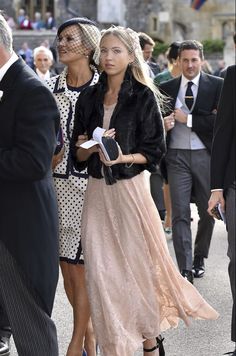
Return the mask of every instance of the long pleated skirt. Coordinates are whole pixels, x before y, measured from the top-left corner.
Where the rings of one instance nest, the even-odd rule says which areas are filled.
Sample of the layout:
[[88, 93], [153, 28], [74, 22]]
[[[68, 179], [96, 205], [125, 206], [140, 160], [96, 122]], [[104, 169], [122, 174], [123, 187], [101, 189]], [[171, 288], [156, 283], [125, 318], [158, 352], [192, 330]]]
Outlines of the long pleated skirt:
[[93, 324], [102, 356], [133, 356], [143, 340], [153, 338], [169, 328], [177, 326], [181, 318], [188, 326], [190, 318], [199, 319], [217, 319], [218, 313], [206, 302], [193, 285], [181, 276], [169, 253], [161, 221], [157, 210], [150, 193], [149, 180], [144, 172], [131, 179], [122, 180], [111, 186], [106, 185], [104, 179], [89, 178], [85, 199], [82, 220], [82, 245], [84, 253], [86, 277]]

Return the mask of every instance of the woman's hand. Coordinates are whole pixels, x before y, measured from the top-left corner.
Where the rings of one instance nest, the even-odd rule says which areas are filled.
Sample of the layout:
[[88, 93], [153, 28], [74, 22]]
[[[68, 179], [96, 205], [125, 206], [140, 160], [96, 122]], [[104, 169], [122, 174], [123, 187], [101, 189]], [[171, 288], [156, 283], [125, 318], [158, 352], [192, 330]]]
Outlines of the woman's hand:
[[175, 114], [174, 112], [172, 113], [168, 116], [164, 117], [164, 125], [166, 132], [167, 132], [172, 129], [174, 128], [175, 122]]
[[119, 155], [117, 159], [112, 161], [108, 161], [105, 157], [105, 156], [102, 151], [100, 147], [98, 149], [99, 156], [102, 163], [107, 166], [112, 166], [116, 164], [122, 163], [126, 163], [124, 161], [124, 157], [125, 157], [122, 152], [120, 147], [118, 144], [119, 154]]
[[115, 130], [113, 127], [112, 129], [106, 130], [103, 135], [103, 136], [107, 137], [106, 136], [112, 137], [111, 138], [115, 139]]
[[52, 170], [54, 171], [57, 165], [61, 163], [63, 159], [65, 150], [65, 149], [64, 145], [61, 150], [58, 154], [53, 156], [52, 163]]
[[80, 145], [87, 141], [88, 141], [88, 137], [85, 133], [84, 135], [79, 135], [77, 141], [75, 145], [77, 146], [75, 147], [80, 147]]

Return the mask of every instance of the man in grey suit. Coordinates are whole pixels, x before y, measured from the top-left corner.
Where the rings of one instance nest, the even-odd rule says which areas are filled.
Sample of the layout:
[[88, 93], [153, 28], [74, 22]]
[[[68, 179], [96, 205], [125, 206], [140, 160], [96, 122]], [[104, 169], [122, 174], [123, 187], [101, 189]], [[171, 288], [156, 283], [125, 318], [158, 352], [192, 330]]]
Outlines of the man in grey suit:
[[[214, 123], [223, 80], [219, 78], [203, 73], [201, 68], [204, 57], [202, 44], [194, 40], [190, 40], [181, 42], [179, 50], [179, 58], [182, 75], [159, 85], [162, 92], [170, 97], [169, 112], [164, 119], [165, 128], [167, 132], [167, 145], [168, 149], [165, 158], [170, 189], [172, 206], [172, 235], [178, 265], [182, 275], [192, 283], [194, 276], [198, 278], [202, 277], [205, 271], [204, 260], [208, 255], [214, 224], [214, 219], [207, 214], [208, 201], [210, 193], [210, 154]], [[200, 218], [199, 221], [193, 254], [192, 249], [191, 220], [190, 203], [193, 194]]]
[[[12, 33], [4, 18], [0, 13], [0, 162], [0, 195], [1, 199], [0, 212], [0, 304], [5, 320], [1, 326], [11, 328], [17, 350], [20, 356], [58, 356], [57, 338], [55, 325], [51, 319], [51, 315], [58, 278], [59, 261], [58, 254], [58, 221], [56, 200], [52, 178], [51, 162], [56, 144], [56, 137], [59, 127], [60, 116], [54, 99], [51, 93], [24, 61], [15, 54], [12, 47]], [[3, 345], [2, 355], [9, 355], [9, 348]]]

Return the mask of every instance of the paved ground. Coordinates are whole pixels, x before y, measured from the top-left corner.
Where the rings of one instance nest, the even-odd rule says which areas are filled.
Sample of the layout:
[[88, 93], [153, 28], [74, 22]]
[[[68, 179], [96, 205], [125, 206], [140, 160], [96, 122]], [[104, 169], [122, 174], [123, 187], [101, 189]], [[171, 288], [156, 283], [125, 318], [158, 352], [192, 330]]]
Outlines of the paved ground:
[[[216, 321], [193, 321], [191, 326], [188, 328], [181, 322], [178, 328], [164, 333], [165, 341], [166, 356], [218, 356], [233, 349], [233, 345], [230, 341], [230, 329], [231, 307], [232, 302], [227, 271], [228, 260], [226, 256], [227, 246], [227, 238], [223, 222], [217, 222], [215, 228], [211, 248], [210, 255], [206, 263], [206, 274], [204, 278], [199, 280], [195, 280], [195, 286], [204, 297], [220, 314], [220, 318]], [[53, 316], [58, 329], [58, 335], [60, 351], [60, 356], [65, 356], [67, 347], [71, 334], [72, 318], [71, 309], [66, 299], [63, 289], [62, 280], [60, 279], [57, 292]], [[196, 230], [197, 218], [197, 213], [194, 205], [191, 212], [194, 219], [192, 224], [193, 232]], [[168, 238], [168, 243], [172, 256], [174, 256], [172, 240]], [[12, 349], [11, 356], [17, 355], [13, 344]], [[141, 350], [134, 356], [142, 356]]]

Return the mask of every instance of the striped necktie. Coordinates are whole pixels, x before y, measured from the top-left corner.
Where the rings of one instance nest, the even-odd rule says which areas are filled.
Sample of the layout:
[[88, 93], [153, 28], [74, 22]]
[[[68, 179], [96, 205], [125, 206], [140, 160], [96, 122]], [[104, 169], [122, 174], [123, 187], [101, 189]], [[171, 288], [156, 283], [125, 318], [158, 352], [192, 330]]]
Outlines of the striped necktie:
[[187, 83], [187, 87], [185, 95], [185, 102], [189, 110], [191, 111], [192, 105], [193, 107], [194, 100], [193, 93], [191, 88], [193, 84], [194, 83], [190, 81]]

